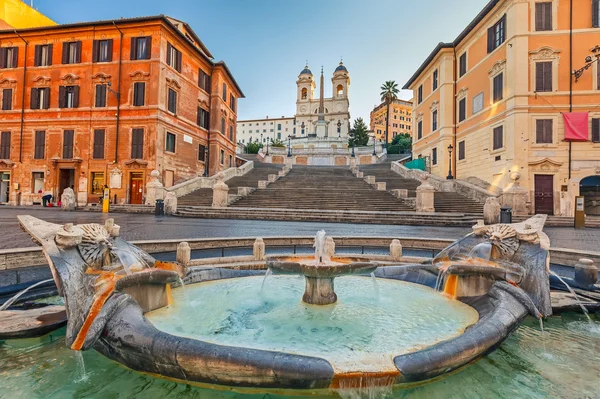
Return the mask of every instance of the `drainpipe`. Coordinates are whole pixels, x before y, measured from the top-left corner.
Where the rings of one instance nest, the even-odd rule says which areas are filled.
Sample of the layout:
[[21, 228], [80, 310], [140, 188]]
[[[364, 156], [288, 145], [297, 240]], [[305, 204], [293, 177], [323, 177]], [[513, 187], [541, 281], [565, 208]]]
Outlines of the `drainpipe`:
[[456, 155], [458, 152], [456, 137], [457, 135], [457, 120], [456, 116], [457, 110], [456, 111], [457, 83], [457, 77], [456, 64], [457, 60], [456, 53], [456, 47], [454, 43], [453, 45], [453, 100], [452, 104], [453, 126], [453, 131], [452, 146], [455, 148], [452, 152], [452, 161], [454, 168], [454, 180], [458, 179], [457, 178], [457, 172]]
[[212, 87], [214, 71], [214, 64], [212, 64], [211, 69], [210, 83], [211, 87], [210, 86], [209, 103], [209, 112], [207, 140], [207, 149], [205, 167], [205, 176], [207, 177], [209, 176], [210, 160], [210, 156], [211, 152], [210, 147], [211, 122], [212, 106]]
[[14, 33], [25, 43], [24, 54], [23, 82], [23, 86], [21, 100], [22, 105], [21, 110], [20, 124], [19, 155], [19, 162], [22, 163], [23, 140], [24, 122], [25, 98], [26, 83], [27, 65], [27, 58], [28, 42], [18, 33], [15, 28]]
[[[569, 60], [570, 64], [569, 71], [569, 112], [572, 112], [573, 106], [573, 77], [572, 73], [573, 69], [573, 0], [570, 0], [570, 18], [569, 37], [570, 41], [569, 46]], [[568, 168], [568, 173], [569, 185], [571, 180], [572, 168], [572, 141], [569, 141]]]
[[124, 34], [114, 21], [113, 22], [114, 27], [119, 31], [120, 35], [119, 63], [118, 67], [117, 86], [117, 90], [116, 94], [117, 100], [116, 123], [116, 129], [115, 152], [114, 163], [117, 164], [118, 162], [118, 148], [119, 138], [120, 116], [120, 109], [121, 87], [121, 82], [122, 62], [123, 40]]

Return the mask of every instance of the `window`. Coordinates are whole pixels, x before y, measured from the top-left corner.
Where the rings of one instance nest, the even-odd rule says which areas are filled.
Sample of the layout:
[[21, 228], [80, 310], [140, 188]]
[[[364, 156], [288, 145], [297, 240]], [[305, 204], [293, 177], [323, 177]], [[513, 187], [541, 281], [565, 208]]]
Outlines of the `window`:
[[181, 72], [182, 54], [181, 52], [174, 47], [169, 43], [167, 43], [167, 49], [166, 60], [167, 64], [179, 72]]
[[484, 103], [484, 93], [482, 92], [475, 96], [474, 97], [472, 103], [472, 113], [475, 114], [479, 112], [483, 109]]
[[50, 93], [50, 88], [31, 88], [31, 96], [30, 105], [31, 109], [49, 109]]
[[500, 46], [505, 40], [506, 18], [505, 14], [497, 23], [488, 29], [487, 46], [487, 52], [490, 53]]
[[230, 125], [229, 128], [229, 140], [233, 141], [233, 125]]
[[52, 65], [52, 56], [53, 44], [47, 44], [45, 45], [36, 45], [34, 49], [34, 66], [48, 66]]
[[198, 160], [204, 162], [205, 162], [206, 156], [206, 146], [199, 144], [198, 147]]
[[107, 85], [105, 84], [97, 84], [96, 86], [95, 101], [95, 107], [106, 107], [107, 101]]
[[226, 123], [225, 118], [222, 118], [221, 121], [221, 132], [224, 136], [225, 135]]
[[224, 158], [225, 154], [223, 149], [221, 149], [220, 152], [220, 164], [222, 165], [224, 162]]
[[545, 143], [553, 143], [553, 119], [537, 119], [536, 122], [536, 143], [542, 144]]
[[62, 158], [65, 159], [71, 159], [73, 158], [74, 136], [74, 130], [64, 130], [63, 135], [63, 153]]
[[230, 94], [230, 109], [235, 112], [235, 98], [233, 94]]
[[165, 149], [168, 153], [169, 152], [175, 153], [176, 137], [175, 134], [167, 132], [166, 135], [166, 142]]
[[104, 159], [105, 139], [105, 130], [101, 129], [94, 130], [93, 154], [93, 159]]
[[458, 117], [460, 123], [466, 119], [466, 98], [464, 98], [459, 101], [459, 109], [458, 111], [459, 115]]
[[434, 131], [438, 129], [438, 111], [436, 110], [435, 109], [432, 113], [432, 131]]
[[132, 130], [131, 159], [143, 159], [143, 153], [144, 131], [142, 128], [134, 128]]
[[545, 61], [543, 62], [538, 62], [535, 64], [536, 70], [536, 77], [535, 82], [536, 88], [536, 92], [552, 92], [552, 82], [553, 78], [552, 73], [552, 61]]
[[462, 141], [458, 143], [458, 159], [460, 160], [464, 160], [465, 158], [465, 141]]
[[62, 64], [75, 64], [81, 62], [81, 41], [74, 41], [72, 42], [64, 42], [62, 52]]
[[144, 37], [135, 37], [131, 38], [130, 59], [133, 60], [145, 60], [151, 58], [152, 36], [146, 36]]
[[205, 129], [209, 129], [209, 112], [198, 106], [197, 125]]
[[600, 118], [592, 118], [592, 142], [596, 143], [600, 142]]
[[459, 77], [461, 77], [466, 74], [467, 70], [467, 56], [466, 52], [462, 54], [459, 59]]
[[113, 40], [111, 39], [106, 40], [94, 40], [93, 44], [92, 55], [92, 62], [112, 62]]
[[136, 82], [134, 83], [133, 92], [133, 106], [144, 106], [145, 104], [145, 82]]
[[552, 31], [552, 2], [536, 2], [535, 5], [535, 31]]
[[45, 131], [37, 131], [36, 130], [35, 135], [34, 160], [35, 159], [45, 159]]
[[503, 99], [503, 73], [500, 73], [493, 78], [493, 103], [495, 103]]
[[79, 99], [79, 86], [59, 86], [59, 108], [77, 108], [79, 104], [78, 105]]
[[198, 86], [203, 90], [209, 93], [210, 93], [210, 76], [201, 69], [199, 69], [199, 77]]
[[301, 93], [301, 99], [307, 99], [307, 90], [306, 88], [302, 88]]
[[13, 90], [11, 89], [3, 89], [2, 92], [2, 110], [11, 110], [12, 108], [12, 104]]
[[503, 148], [503, 126], [499, 126], [493, 129], [493, 150], [497, 150]]
[[32, 187], [32, 193], [42, 193], [44, 189], [44, 172], [33, 172], [32, 175], [33, 186]]
[[177, 92], [169, 87], [168, 92], [168, 111], [174, 114], [176, 114], [177, 110]]
[[16, 68], [18, 65], [18, 47], [4, 47], [0, 49], [0, 68]]
[[436, 70], [433, 72], [432, 81], [432, 90], [435, 91], [438, 87], [438, 70]]
[[6, 160], [10, 159], [10, 152], [11, 132], [9, 131], [4, 131], [6, 132], [1, 132], [0, 137], [0, 159], [4, 159]]
[[600, 27], [600, 0], [592, 0], [592, 25], [595, 29], [596, 28]]
[[98, 195], [103, 195], [103, 191], [105, 183], [104, 174], [104, 172], [91, 172], [91, 194]]
[[422, 121], [419, 121], [417, 125], [417, 139], [421, 139], [422, 137]]
[[432, 151], [432, 158], [431, 156], [432, 161], [432, 165], [437, 165], [437, 148], [433, 148]]
[[225, 83], [223, 83], [222, 86], [222, 99], [223, 101], [227, 101], [227, 87]]
[[421, 85], [420, 87], [419, 85], [417, 97], [418, 99], [417, 101], [419, 105], [423, 100], [423, 86]]
[[232, 167], [233, 167], [233, 156], [231, 155], [229, 155], [229, 166]]

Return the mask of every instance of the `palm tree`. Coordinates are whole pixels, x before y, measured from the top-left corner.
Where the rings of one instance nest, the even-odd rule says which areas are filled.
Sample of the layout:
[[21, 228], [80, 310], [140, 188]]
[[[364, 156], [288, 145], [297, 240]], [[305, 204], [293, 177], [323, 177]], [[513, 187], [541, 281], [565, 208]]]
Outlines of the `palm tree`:
[[398, 86], [393, 80], [391, 81], [387, 81], [382, 85], [380, 89], [382, 90], [380, 94], [381, 96], [381, 101], [387, 104], [386, 120], [385, 135], [385, 143], [384, 145], [387, 149], [388, 137], [389, 120], [390, 112], [390, 106], [393, 101], [398, 99], [397, 95], [398, 95], [399, 91]]

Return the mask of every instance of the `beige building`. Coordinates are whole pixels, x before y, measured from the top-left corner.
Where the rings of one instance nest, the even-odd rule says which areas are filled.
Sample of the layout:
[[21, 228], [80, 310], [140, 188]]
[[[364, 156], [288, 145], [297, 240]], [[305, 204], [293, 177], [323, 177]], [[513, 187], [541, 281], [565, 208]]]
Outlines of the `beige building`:
[[[394, 100], [390, 105], [390, 115], [388, 129], [388, 141], [390, 142], [399, 134], [408, 134], [412, 136], [412, 111], [413, 105], [411, 101], [399, 100]], [[385, 140], [385, 131], [387, 112], [387, 104], [383, 102], [372, 110], [370, 114], [370, 128], [378, 141], [382, 141]]]
[[267, 141], [272, 142], [276, 140], [286, 141], [289, 135], [296, 135], [296, 125], [294, 117], [287, 117], [283, 116], [279, 118], [269, 118], [267, 115], [264, 119], [240, 120], [237, 123], [237, 142], [244, 146], [251, 142], [262, 142], [266, 145]]
[[[573, 215], [575, 196], [586, 194], [586, 213], [597, 213], [596, 194], [599, 190], [600, 158], [600, 71], [596, 58], [600, 53], [596, 47], [600, 42], [599, 0], [573, 0], [571, 9], [569, 1], [559, 0], [546, 1], [492, 0], [453, 42], [439, 44], [404, 86], [414, 91], [413, 154], [431, 157], [431, 173], [446, 177], [451, 163], [453, 176], [460, 179], [475, 177], [504, 189], [512, 182], [511, 177], [520, 176], [520, 183], [528, 192], [528, 212], [561, 215]], [[565, 140], [565, 124], [562, 115], [570, 112], [589, 113], [584, 141], [571, 143]], [[590, 67], [575, 74], [571, 72], [586, 65]], [[454, 147], [450, 157], [448, 146]]]

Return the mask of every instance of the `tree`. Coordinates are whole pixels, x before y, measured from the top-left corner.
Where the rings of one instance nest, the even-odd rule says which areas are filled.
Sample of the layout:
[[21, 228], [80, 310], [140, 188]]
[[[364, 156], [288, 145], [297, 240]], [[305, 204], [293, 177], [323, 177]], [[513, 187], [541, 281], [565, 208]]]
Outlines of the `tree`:
[[262, 146], [263, 145], [257, 142], [251, 142], [247, 144], [246, 149], [247, 153], [250, 154], [257, 154]]
[[386, 120], [385, 133], [385, 147], [387, 147], [389, 137], [388, 132], [390, 112], [390, 106], [392, 102], [398, 98], [397, 96], [399, 92], [398, 85], [393, 81], [386, 81], [381, 87], [381, 101], [387, 104]]
[[281, 148], [285, 148], [285, 144], [279, 139], [274, 139], [276, 140], [272, 140], [272, 144], [271, 145], [272, 147]]
[[388, 148], [388, 154], [398, 154], [403, 153], [410, 152], [412, 148], [412, 138], [409, 134], [401, 133], [394, 137], [391, 144]]
[[349, 145], [354, 147], [361, 146], [367, 146], [369, 139], [368, 130], [367, 126], [362, 118], [358, 118], [354, 120], [353, 126], [350, 132]]

